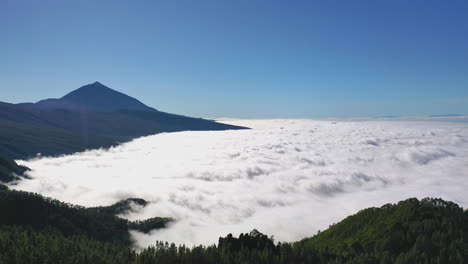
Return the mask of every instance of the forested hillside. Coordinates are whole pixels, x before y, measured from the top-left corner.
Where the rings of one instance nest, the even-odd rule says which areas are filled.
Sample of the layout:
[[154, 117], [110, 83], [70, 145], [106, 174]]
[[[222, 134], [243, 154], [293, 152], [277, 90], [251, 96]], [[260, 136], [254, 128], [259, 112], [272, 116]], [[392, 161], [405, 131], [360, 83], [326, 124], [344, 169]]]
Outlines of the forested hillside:
[[116, 214], [125, 212], [128, 208], [128, 204], [135, 200], [146, 203], [146, 201], [139, 199], [129, 199], [108, 207], [87, 208], [65, 203], [36, 194], [27, 192], [10, 190], [4, 185], [0, 185], [0, 226], [14, 226], [31, 228], [31, 231], [45, 231], [44, 234], [51, 232], [57, 232], [67, 237], [76, 236], [83, 236], [94, 240], [119, 243], [125, 245], [131, 245], [128, 229], [134, 229], [147, 232], [150, 230], [165, 227], [172, 219], [159, 217], [148, 219], [143, 221], [131, 222], [116, 216]]
[[369, 208], [347, 218], [311, 238], [305, 239], [298, 243], [306, 248], [322, 251], [348, 259], [358, 255], [371, 259], [379, 260], [384, 263], [466, 263], [468, 254], [468, 212], [452, 202], [437, 199], [427, 198], [420, 201], [413, 198], [398, 203], [394, 205], [388, 204], [380, 208]]
[[390, 263], [468, 263], [468, 213], [454, 203], [438, 199], [410, 199], [378, 208], [369, 208], [349, 217], [314, 236], [295, 243], [277, 243], [270, 237], [255, 230], [249, 233], [235, 237], [230, 234], [225, 237], [221, 237], [216, 245], [206, 246], [198, 246], [191, 248], [155, 241], [155, 245], [137, 253], [129, 247], [128, 229], [150, 230], [156, 227], [163, 227], [171, 219], [157, 218], [149, 220], [149, 224], [131, 222], [115, 217], [114, 213], [121, 213], [129, 209], [129, 203], [136, 203], [144, 207], [146, 201], [139, 199], [126, 200], [109, 207], [84, 208], [49, 199], [36, 194], [8, 190], [7, 186], [1, 186], [0, 194], [0, 263], [132, 263], [136, 264], [153, 263], [233, 263]]
[[29, 170], [27, 167], [19, 165], [13, 160], [7, 158], [1, 155], [0, 156], [0, 184], [1, 182], [5, 183], [17, 180], [21, 177], [25, 177], [24, 173], [28, 170]]

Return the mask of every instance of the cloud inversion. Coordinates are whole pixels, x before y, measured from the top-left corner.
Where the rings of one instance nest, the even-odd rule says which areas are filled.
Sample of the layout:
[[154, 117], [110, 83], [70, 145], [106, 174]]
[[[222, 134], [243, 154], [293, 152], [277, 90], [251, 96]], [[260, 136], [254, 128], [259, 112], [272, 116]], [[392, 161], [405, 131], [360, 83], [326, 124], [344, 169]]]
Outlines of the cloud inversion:
[[351, 214], [369, 206], [379, 206], [411, 197], [441, 197], [468, 206], [468, 124], [444, 122], [404, 122], [392, 121], [334, 122], [307, 120], [230, 120], [232, 124], [252, 127], [252, 130], [166, 133], [141, 138], [108, 150], [94, 150], [56, 158], [44, 158], [19, 162], [33, 169], [30, 173], [31, 179], [20, 182], [12, 188], [36, 192], [64, 201], [86, 206], [107, 205], [126, 198], [137, 197], [150, 201], [151, 205], [122, 216], [134, 220], [157, 216], [172, 217], [177, 221], [168, 228], [146, 234], [132, 232], [137, 247], [143, 247], [160, 240], [191, 244], [210, 244], [228, 233], [238, 234], [256, 228], [280, 241], [293, 241], [312, 235]]

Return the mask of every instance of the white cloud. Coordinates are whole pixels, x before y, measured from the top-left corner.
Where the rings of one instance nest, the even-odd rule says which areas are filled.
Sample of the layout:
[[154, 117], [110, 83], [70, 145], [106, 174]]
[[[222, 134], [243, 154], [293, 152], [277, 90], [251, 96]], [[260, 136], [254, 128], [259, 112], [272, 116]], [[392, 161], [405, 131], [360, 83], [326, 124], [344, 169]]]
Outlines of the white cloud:
[[152, 203], [147, 207], [125, 215], [128, 219], [143, 219], [156, 216], [174, 217], [177, 221], [167, 229], [154, 231], [148, 235], [132, 231], [137, 246], [142, 247], [160, 240], [191, 244], [214, 244], [218, 237], [230, 233], [236, 234], [256, 228], [282, 241], [291, 241], [310, 236], [349, 215], [369, 206], [379, 206], [411, 197], [441, 197], [468, 207], [468, 123], [379, 121], [339, 122], [304, 120], [292, 120], [230, 120], [229, 123], [252, 127], [252, 130], [232, 131], [167, 133], [141, 138], [108, 150], [96, 150], [55, 158], [45, 158], [19, 162], [33, 169], [30, 175], [33, 179], [23, 181], [11, 188], [33, 191], [65, 201], [87, 206], [107, 205], [129, 197], [144, 198]]

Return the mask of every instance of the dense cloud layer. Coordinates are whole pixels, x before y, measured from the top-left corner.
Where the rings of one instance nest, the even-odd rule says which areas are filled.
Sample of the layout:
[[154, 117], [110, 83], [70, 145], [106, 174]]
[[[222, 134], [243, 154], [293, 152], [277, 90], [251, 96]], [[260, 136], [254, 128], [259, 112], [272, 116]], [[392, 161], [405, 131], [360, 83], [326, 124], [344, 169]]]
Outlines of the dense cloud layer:
[[252, 127], [253, 130], [205, 132], [183, 132], [162, 134], [141, 138], [108, 150], [97, 150], [56, 158], [46, 158], [19, 162], [33, 169], [30, 175], [33, 179], [21, 182], [13, 188], [37, 192], [65, 201], [87, 206], [106, 205], [130, 197], [139, 197], [151, 201], [150, 205], [122, 217], [140, 219], [157, 216], [173, 217], [177, 220], [170, 228], [153, 232], [148, 235], [136, 232], [132, 233], [139, 247], [151, 244], [157, 239], [190, 244], [199, 243], [210, 244], [216, 242], [218, 237], [230, 232], [236, 234], [256, 228], [282, 241], [291, 241], [310, 236], [349, 215], [369, 206], [377, 206], [411, 197], [441, 197], [468, 207], [468, 124], [443, 122], [335, 122], [306, 120], [238, 120], [229, 123]]

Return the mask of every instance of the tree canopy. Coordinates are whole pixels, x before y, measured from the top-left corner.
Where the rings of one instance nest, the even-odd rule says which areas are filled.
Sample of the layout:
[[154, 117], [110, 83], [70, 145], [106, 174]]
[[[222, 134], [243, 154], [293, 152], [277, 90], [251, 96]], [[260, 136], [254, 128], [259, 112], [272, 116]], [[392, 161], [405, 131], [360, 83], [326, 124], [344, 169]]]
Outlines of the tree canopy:
[[214, 245], [189, 247], [156, 240], [154, 245], [137, 252], [131, 246], [127, 229], [135, 229], [146, 232], [155, 228], [164, 228], [170, 219], [154, 218], [145, 221], [131, 222], [114, 216], [128, 209], [129, 203], [137, 203], [143, 206], [147, 202], [140, 199], [126, 200], [109, 207], [86, 208], [64, 203], [35, 194], [11, 190], [0, 184], [0, 263], [126, 263], [130, 264], [169, 263], [173, 264], [218, 263], [234, 264], [241, 263], [330, 263], [365, 263], [374, 264], [399, 263], [468, 263], [468, 212], [452, 202], [431, 198], [419, 200], [414, 198], [376, 208], [368, 208], [344, 219], [312, 237], [290, 243], [276, 243], [272, 238], [256, 230], [235, 237], [231, 234], [219, 238], [218, 243]]

